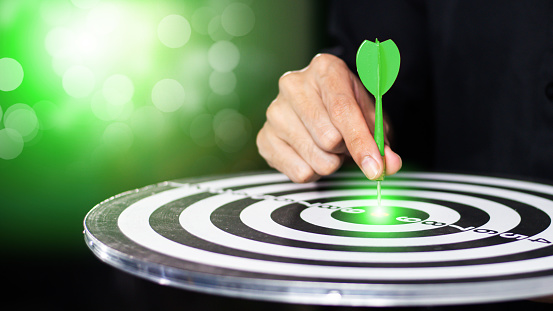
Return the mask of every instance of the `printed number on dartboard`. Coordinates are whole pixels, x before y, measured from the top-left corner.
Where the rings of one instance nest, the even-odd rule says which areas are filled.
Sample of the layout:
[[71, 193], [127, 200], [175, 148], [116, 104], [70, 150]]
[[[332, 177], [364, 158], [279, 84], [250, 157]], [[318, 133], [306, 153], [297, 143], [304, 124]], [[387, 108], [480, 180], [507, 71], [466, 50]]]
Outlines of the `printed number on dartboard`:
[[497, 235], [503, 238], [509, 239], [522, 240], [533, 242], [548, 244], [551, 244], [552, 242], [544, 238], [539, 237], [537, 238], [530, 238], [529, 236], [521, 234], [509, 232], [505, 232], [501, 233], [495, 230], [483, 228], [469, 227], [463, 227], [451, 224], [447, 224], [443, 222], [436, 221], [430, 220], [423, 220], [419, 218], [413, 217], [401, 216], [396, 218], [396, 220], [408, 223], [419, 223], [430, 226], [442, 227], [445, 226], [451, 227], [459, 230], [463, 232], [472, 232], [484, 234]]

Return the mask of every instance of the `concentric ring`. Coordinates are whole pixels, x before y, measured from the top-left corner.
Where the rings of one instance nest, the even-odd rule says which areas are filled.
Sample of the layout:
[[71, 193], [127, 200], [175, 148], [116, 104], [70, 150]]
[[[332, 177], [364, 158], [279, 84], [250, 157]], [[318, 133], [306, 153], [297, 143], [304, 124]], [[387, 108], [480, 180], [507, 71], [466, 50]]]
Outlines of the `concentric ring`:
[[[154, 279], [171, 280], [172, 285], [209, 292], [206, 286], [183, 284], [158, 272], [169, 268], [178, 276], [209, 278], [214, 283], [232, 278], [234, 286], [222, 285], [222, 294], [277, 300], [316, 302], [321, 292], [333, 288], [342, 292], [339, 304], [351, 304], [374, 305], [386, 295], [376, 289], [385, 285], [388, 305], [417, 304], [418, 300], [430, 305], [428, 294], [436, 293], [435, 301], [441, 301], [449, 293], [451, 302], [486, 301], [535, 296], [553, 292], [553, 226], [553, 186], [530, 182], [478, 176], [432, 173], [416, 173], [400, 174], [385, 181], [383, 208], [388, 210], [415, 211], [427, 218], [392, 214], [393, 222], [368, 222], [360, 217], [372, 217], [369, 211], [376, 204], [376, 193], [373, 185], [358, 174], [339, 174], [316, 183], [299, 185], [289, 182], [285, 176], [273, 172], [193, 182], [177, 181], [125, 194], [101, 204], [91, 211], [85, 220], [86, 236], [98, 256], [124, 258], [156, 269], [149, 273], [104, 259], [130, 272]], [[531, 290], [509, 290], [502, 294], [484, 290], [491, 284], [502, 284], [506, 289], [515, 284], [532, 284], [533, 280], [539, 280]], [[317, 293], [288, 294], [305, 286], [307, 281]], [[278, 285], [288, 290], [262, 289]], [[346, 212], [348, 221], [335, 218]]]

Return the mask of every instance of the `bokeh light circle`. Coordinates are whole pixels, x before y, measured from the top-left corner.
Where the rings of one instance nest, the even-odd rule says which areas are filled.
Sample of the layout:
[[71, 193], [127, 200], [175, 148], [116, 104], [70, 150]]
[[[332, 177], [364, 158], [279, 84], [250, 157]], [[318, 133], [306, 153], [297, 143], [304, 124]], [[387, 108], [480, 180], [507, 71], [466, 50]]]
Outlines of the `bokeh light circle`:
[[105, 79], [102, 89], [102, 93], [107, 102], [111, 104], [120, 106], [130, 101], [133, 96], [134, 92], [134, 87], [133, 83], [130, 78], [124, 75], [120, 74], [115, 74]]
[[19, 1], [0, 1], [0, 28], [3, 28], [8, 26], [14, 23], [15, 20], [17, 19], [19, 10], [20, 10], [20, 6]]
[[56, 27], [48, 32], [45, 38], [45, 47], [47, 51], [50, 55], [54, 57], [63, 58], [71, 56], [73, 49], [72, 45], [75, 41], [75, 34], [69, 29], [62, 27]]
[[128, 118], [134, 110], [134, 106], [132, 101], [129, 101], [121, 105], [115, 105], [108, 102], [105, 98], [101, 91], [99, 91], [92, 95], [91, 102], [91, 109], [94, 115], [101, 120], [108, 121], [119, 120], [123, 120]]
[[190, 24], [187, 19], [179, 15], [173, 14], [167, 16], [161, 20], [159, 24], [158, 23], [157, 33], [159, 40], [165, 45], [170, 48], [179, 48], [185, 45], [189, 41], [191, 34], [191, 28]]
[[12, 58], [0, 58], [0, 91], [10, 91], [14, 90], [21, 85], [23, 78], [24, 74], [23, 69], [20, 63], [16, 60]]
[[209, 114], [203, 114], [198, 115], [194, 119], [190, 124], [190, 128], [189, 132], [192, 139], [197, 145], [204, 147], [210, 147], [215, 145], [215, 137], [213, 129], [213, 116]]
[[247, 5], [242, 3], [232, 3], [226, 7], [221, 16], [221, 23], [224, 30], [228, 33], [234, 36], [243, 36], [249, 33], [253, 29], [255, 22], [255, 15], [251, 8]]
[[23, 149], [24, 143], [22, 136], [15, 130], [10, 128], [0, 129], [0, 158], [6, 160], [10, 160], [15, 158], [20, 155]]
[[221, 22], [221, 16], [216, 16], [211, 19], [211, 20], [208, 25], [208, 33], [211, 38], [213, 41], [230, 40], [233, 36], [228, 33], [224, 30], [222, 25]]
[[51, 25], [59, 25], [66, 24], [71, 18], [74, 12], [74, 8], [69, 1], [63, 0], [46, 0], [42, 1], [39, 8], [40, 14], [45, 23]]
[[88, 68], [84, 66], [78, 65], [69, 68], [63, 75], [62, 79], [62, 83], [63, 87], [67, 94], [73, 97], [78, 98], [83, 98], [91, 94], [94, 89], [95, 83], [95, 77], [93, 72]]
[[6, 111], [4, 117], [4, 124], [5, 128], [10, 128], [17, 131], [20, 134], [24, 141], [29, 141], [33, 139], [36, 135], [38, 127], [38, 120], [36, 115], [33, 109], [29, 106], [25, 104], [15, 104], [9, 107]]
[[217, 146], [225, 152], [236, 152], [241, 150], [247, 142], [249, 138], [251, 127], [249, 120], [237, 111], [233, 109], [224, 109], [216, 114], [213, 120], [213, 127], [216, 138]]
[[229, 41], [218, 41], [213, 44], [210, 48], [208, 52], [208, 61], [212, 68], [217, 71], [222, 72], [228, 72], [233, 70], [238, 64], [240, 60], [240, 54], [239, 50], [236, 45]]
[[102, 140], [106, 147], [107, 147], [113, 151], [121, 151], [119, 152], [127, 151], [132, 145], [134, 138], [132, 130], [127, 124], [120, 122], [115, 122], [108, 125], [104, 131], [102, 136]]
[[160, 111], [167, 112], [172, 112], [177, 110], [183, 106], [185, 98], [185, 91], [182, 85], [177, 81], [173, 79], [163, 79], [156, 83], [152, 90], [151, 98], [153, 103]]
[[59, 77], [63, 77], [63, 75], [68, 69], [74, 65], [74, 63], [71, 59], [64, 57], [53, 57], [52, 60], [52, 68], [55, 74], [59, 76]]
[[210, 7], [203, 7], [196, 10], [192, 16], [191, 20], [192, 28], [197, 32], [204, 35], [208, 35], [208, 26], [211, 21], [216, 15], [215, 10]]
[[209, 85], [213, 92], [218, 94], [223, 95], [229, 94], [233, 92], [236, 86], [237, 79], [233, 72], [223, 72], [213, 71], [209, 78]]

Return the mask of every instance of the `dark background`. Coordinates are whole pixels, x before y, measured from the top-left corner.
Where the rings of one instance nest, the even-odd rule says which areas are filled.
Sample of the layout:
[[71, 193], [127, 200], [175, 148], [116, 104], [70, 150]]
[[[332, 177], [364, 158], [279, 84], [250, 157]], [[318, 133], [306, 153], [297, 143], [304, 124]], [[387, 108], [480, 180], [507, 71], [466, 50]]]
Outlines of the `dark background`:
[[[61, 74], [57, 72], [60, 59], [48, 54], [45, 41], [52, 29], [61, 28], [77, 31], [89, 12], [109, 1], [31, 0], [0, 0], [0, 57], [14, 58], [22, 65], [25, 75], [22, 84], [14, 91], [0, 92], [0, 106], [4, 114], [11, 105], [22, 103], [34, 108], [38, 120], [36, 134], [25, 142], [22, 152], [13, 159], [0, 159], [0, 228], [2, 280], [5, 285], [0, 306], [23, 310], [221, 310], [350, 310], [346, 308], [282, 304], [212, 296], [163, 286], [121, 272], [101, 262], [88, 249], [84, 242], [82, 222], [87, 212], [97, 203], [124, 191], [171, 179], [260, 170], [268, 168], [256, 152], [255, 136], [265, 120], [265, 109], [277, 93], [277, 78], [286, 71], [300, 69], [307, 65], [312, 56], [327, 45], [324, 23], [326, 1], [247, 1], [218, 0], [204, 1], [111, 1], [128, 20], [121, 20], [119, 25], [132, 23], [134, 18], [154, 34], [140, 33], [140, 38], [151, 39], [143, 71], [127, 69], [125, 61], [144, 51], [131, 49], [118, 56], [114, 50], [93, 60], [68, 58], [61, 61], [89, 65], [99, 76], [124, 72], [135, 84], [129, 117], [100, 118], [92, 109], [94, 94], [74, 99], [64, 91]], [[220, 40], [231, 41], [241, 53], [239, 64], [232, 70], [237, 84], [231, 93], [210, 91], [209, 78], [212, 71], [205, 59], [211, 45]], [[187, 96], [183, 107], [173, 112], [157, 112], [161, 121], [134, 115], [144, 107], [153, 107], [150, 91], [154, 83], [161, 78], [173, 78], [183, 84]], [[247, 34], [230, 36], [220, 29], [205, 33], [198, 29], [224, 14], [225, 8], [234, 3], [245, 3], [255, 15], [255, 24]], [[161, 19], [170, 14], [179, 14], [192, 22], [190, 41], [180, 48], [170, 50], [155, 39], [155, 26]], [[550, 305], [527, 302], [511, 302], [477, 307], [496, 310], [551, 309]], [[214, 122], [218, 118], [243, 127], [242, 138], [224, 136]], [[194, 11], [209, 7], [209, 20], [194, 23]], [[46, 99], [53, 108], [44, 112], [35, 105]], [[416, 308], [428, 310], [465, 310], [465, 306], [441, 308]], [[108, 129], [126, 129], [110, 136]], [[0, 129], [5, 127], [0, 113]]]

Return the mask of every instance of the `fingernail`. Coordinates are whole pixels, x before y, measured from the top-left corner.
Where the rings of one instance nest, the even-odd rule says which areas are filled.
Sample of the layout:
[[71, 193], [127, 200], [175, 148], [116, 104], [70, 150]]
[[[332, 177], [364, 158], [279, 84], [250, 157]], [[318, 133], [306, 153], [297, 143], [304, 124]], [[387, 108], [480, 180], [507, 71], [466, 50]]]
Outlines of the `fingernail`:
[[380, 172], [380, 166], [372, 157], [368, 156], [363, 159], [363, 160], [361, 164], [364, 174], [370, 179], [374, 179], [378, 177]]

